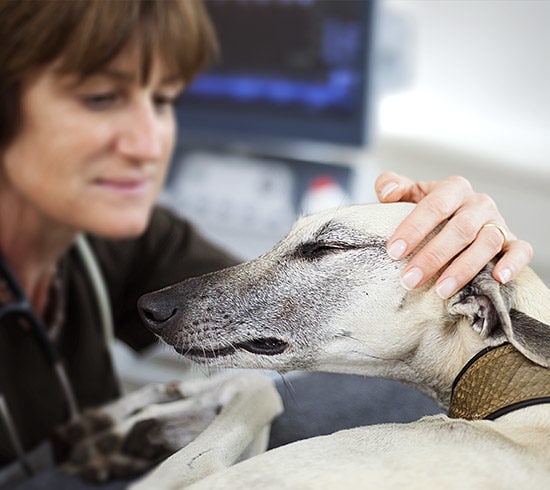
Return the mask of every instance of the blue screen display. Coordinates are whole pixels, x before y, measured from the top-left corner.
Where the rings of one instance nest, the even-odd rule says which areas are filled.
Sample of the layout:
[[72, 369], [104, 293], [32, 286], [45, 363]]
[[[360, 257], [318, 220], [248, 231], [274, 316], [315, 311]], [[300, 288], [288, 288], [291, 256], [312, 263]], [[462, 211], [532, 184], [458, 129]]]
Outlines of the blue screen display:
[[370, 59], [372, 39], [373, 1], [366, 0], [209, 0], [206, 4], [218, 35], [221, 53], [219, 60], [206, 72], [196, 78], [184, 96], [178, 114], [181, 139], [186, 144], [201, 143], [220, 144], [233, 141], [273, 140], [299, 141], [306, 140], [353, 145], [367, 145], [369, 127]]

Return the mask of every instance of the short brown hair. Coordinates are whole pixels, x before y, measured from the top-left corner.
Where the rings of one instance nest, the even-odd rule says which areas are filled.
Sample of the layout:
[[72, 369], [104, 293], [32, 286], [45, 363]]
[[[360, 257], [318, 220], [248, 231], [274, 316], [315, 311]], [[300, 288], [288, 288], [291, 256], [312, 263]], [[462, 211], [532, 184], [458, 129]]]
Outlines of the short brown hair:
[[143, 81], [148, 78], [154, 54], [159, 51], [165, 64], [187, 84], [206, 64], [217, 51], [216, 38], [210, 21], [201, 0], [0, 0], [0, 149], [4, 149], [16, 134], [20, 123], [19, 102], [21, 81], [32, 69], [59, 60], [61, 71], [85, 77], [102, 69], [132, 42], [137, 42], [141, 52], [141, 76]]

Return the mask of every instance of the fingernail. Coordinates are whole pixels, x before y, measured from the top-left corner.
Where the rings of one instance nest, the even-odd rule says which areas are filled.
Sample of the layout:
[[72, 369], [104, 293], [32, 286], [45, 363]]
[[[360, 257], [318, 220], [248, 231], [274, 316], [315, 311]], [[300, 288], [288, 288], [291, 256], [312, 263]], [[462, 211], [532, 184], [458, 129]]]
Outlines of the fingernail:
[[389, 256], [393, 259], [396, 260], [401, 259], [407, 247], [407, 245], [405, 241], [401, 239], [399, 239], [394, 242], [390, 246], [387, 251]]
[[504, 268], [506, 269], [503, 269], [497, 274], [500, 282], [503, 284], [505, 284], [510, 281], [510, 280], [512, 276], [512, 271], [508, 268]]
[[415, 267], [410, 270], [406, 273], [405, 273], [401, 279], [401, 284], [405, 289], [410, 290], [414, 289], [420, 282], [423, 278], [423, 274], [420, 269]]
[[457, 288], [457, 283], [455, 279], [451, 277], [445, 279], [440, 283], [436, 287], [436, 291], [439, 296], [443, 299], [447, 299], [454, 293]]
[[381, 199], [383, 200], [394, 190], [399, 186], [396, 182], [391, 182], [387, 184], [386, 184], [382, 190], [381, 193]]

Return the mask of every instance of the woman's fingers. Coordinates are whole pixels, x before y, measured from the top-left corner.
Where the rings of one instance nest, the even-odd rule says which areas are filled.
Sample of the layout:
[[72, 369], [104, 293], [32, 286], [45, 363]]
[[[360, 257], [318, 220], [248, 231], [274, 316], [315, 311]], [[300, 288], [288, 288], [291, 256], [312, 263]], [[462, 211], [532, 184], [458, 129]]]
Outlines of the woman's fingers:
[[496, 227], [485, 227], [482, 225], [481, 229], [470, 245], [461, 250], [445, 269], [441, 276], [437, 280], [435, 288], [437, 293], [443, 298], [448, 298], [454, 294], [475, 277], [475, 275], [501, 251], [506, 242], [503, 234]]
[[418, 185], [407, 177], [399, 175], [393, 172], [384, 172], [376, 179], [375, 186], [375, 190], [380, 201], [383, 202], [396, 202], [400, 201], [413, 202], [418, 202], [426, 195]]
[[[434, 184], [428, 184], [425, 188], [423, 182], [415, 185], [420, 188], [420, 192], [426, 192], [425, 197], [420, 200], [415, 208], [410, 214], [396, 229], [388, 242], [388, 252], [392, 258], [398, 259], [409, 254], [418, 247], [423, 240], [439, 225], [458, 211], [472, 197], [473, 193], [469, 182], [460, 177], [450, 177]], [[482, 224], [495, 214], [496, 207], [493, 202], [482, 208], [483, 214], [475, 212], [469, 217], [461, 220], [466, 228], [462, 229], [456, 224], [454, 228], [455, 234], [459, 236], [462, 248], [468, 244], [460, 235], [467, 235], [467, 239], [472, 240]], [[447, 250], [433, 251], [437, 255], [448, 256]], [[454, 243], [444, 241], [445, 248], [456, 247]], [[439, 258], [434, 257], [439, 267], [444, 265]], [[453, 240], [457, 237], [446, 233], [448, 240]], [[479, 216], [482, 216], [483, 222], [479, 224]], [[424, 258], [429, 262], [434, 262], [428, 258]]]
[[502, 255], [497, 262], [493, 271], [493, 275], [500, 283], [507, 283], [516, 276], [518, 272], [530, 263], [533, 257], [533, 248], [528, 242], [521, 240], [513, 239], [506, 244]]
[[[380, 175], [375, 184], [376, 191], [381, 201], [386, 202], [405, 201], [416, 202], [417, 206], [397, 228], [388, 242], [388, 252], [393, 259], [400, 259], [414, 252], [403, 273], [402, 283], [408, 290], [421, 286], [439, 271], [443, 270], [435, 285], [438, 295], [448, 298], [469, 282], [489, 261], [502, 252], [493, 272], [494, 278], [503, 283], [509, 281], [532, 259], [533, 251], [528, 243], [516, 239], [509, 231], [493, 200], [487, 195], [474, 192], [469, 182], [461, 177], [449, 177], [437, 182], [414, 182], [407, 178], [391, 172], [387, 172]], [[441, 225], [436, 234], [429, 235]]]
[[[504, 242], [501, 233], [485, 228], [481, 230], [479, 239], [458, 256], [445, 270], [436, 283], [436, 291], [443, 299], [451, 296], [472, 280], [475, 276], [500, 250], [494, 254], [490, 251], [499, 248], [498, 244]], [[506, 243], [506, 249], [493, 271], [494, 278], [503, 284], [514, 278], [517, 273], [531, 261], [533, 253], [532, 248], [529, 243], [519, 240], [514, 240]]]

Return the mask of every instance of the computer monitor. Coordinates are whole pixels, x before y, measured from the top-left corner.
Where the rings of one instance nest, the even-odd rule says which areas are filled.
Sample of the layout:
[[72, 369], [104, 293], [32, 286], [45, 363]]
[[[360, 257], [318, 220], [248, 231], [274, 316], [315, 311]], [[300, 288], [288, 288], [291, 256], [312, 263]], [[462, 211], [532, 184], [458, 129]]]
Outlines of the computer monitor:
[[206, 5], [218, 34], [222, 55], [211, 69], [196, 78], [185, 94], [178, 109], [179, 141], [181, 146], [220, 147], [229, 144], [319, 142], [363, 147], [369, 144], [369, 116], [370, 112], [372, 31], [374, 10], [374, 0], [207, 0]]

